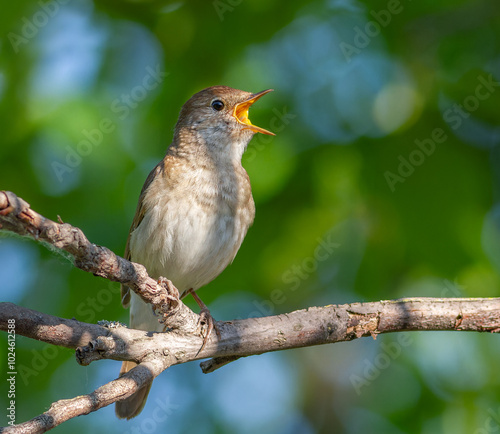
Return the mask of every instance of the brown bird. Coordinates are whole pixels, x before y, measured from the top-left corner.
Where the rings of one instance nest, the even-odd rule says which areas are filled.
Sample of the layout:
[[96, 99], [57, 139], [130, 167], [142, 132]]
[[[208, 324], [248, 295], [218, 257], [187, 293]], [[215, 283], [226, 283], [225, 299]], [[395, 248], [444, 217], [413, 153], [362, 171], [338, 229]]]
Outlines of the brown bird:
[[[209, 326], [205, 337], [204, 344], [213, 326], [213, 321], [207, 308], [194, 292], [213, 280], [232, 262], [254, 218], [255, 208], [248, 175], [241, 163], [241, 158], [254, 133], [274, 134], [251, 123], [248, 117], [248, 110], [253, 103], [272, 89], [254, 94], [224, 86], [214, 86], [196, 93], [182, 107], [172, 141], [163, 160], [151, 171], [142, 189], [125, 250], [125, 258], [143, 264], [152, 278], [163, 276], [169, 279], [181, 293], [181, 298], [191, 292], [201, 309], [200, 315], [205, 318]], [[122, 286], [122, 302], [125, 308], [130, 305], [130, 328], [151, 331], [163, 331], [163, 326], [154, 315], [150, 306], [143, 302], [134, 292]], [[148, 384], [127, 399], [116, 403], [117, 417], [129, 419], [138, 415], [144, 407], [151, 385]], [[123, 362], [120, 376], [137, 365], [132, 362]]]

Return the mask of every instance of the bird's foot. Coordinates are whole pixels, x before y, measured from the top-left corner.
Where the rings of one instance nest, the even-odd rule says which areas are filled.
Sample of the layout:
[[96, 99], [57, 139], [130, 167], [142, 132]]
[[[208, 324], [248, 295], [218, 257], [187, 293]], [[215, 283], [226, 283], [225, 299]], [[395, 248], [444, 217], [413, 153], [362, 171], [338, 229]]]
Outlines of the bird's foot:
[[208, 308], [206, 306], [200, 310], [200, 315], [198, 323], [198, 333], [203, 337], [203, 341], [202, 345], [198, 351], [196, 355], [197, 355], [204, 349], [213, 330], [215, 330], [217, 336], [220, 340], [221, 335], [215, 321]]
[[178, 304], [180, 300], [180, 295], [178, 289], [174, 286], [172, 282], [166, 278], [162, 277], [160, 277], [157, 282], [166, 289], [167, 295], [167, 301], [169, 305], [168, 308], [171, 309], [175, 308]]
[[202, 345], [198, 351], [196, 356], [204, 349], [213, 330], [215, 330], [217, 336], [220, 340], [221, 335], [215, 321], [208, 308], [198, 296], [195, 291], [191, 289], [188, 291], [193, 297], [199, 306], [200, 310], [199, 318], [197, 328], [199, 334], [203, 337], [203, 341]]
[[[166, 298], [166, 308], [162, 314], [162, 319], [158, 320], [163, 323], [165, 318], [171, 311], [177, 307], [180, 301], [179, 290], [174, 286], [172, 282], [166, 278], [160, 277], [157, 281], [158, 285], [162, 286], [167, 291]], [[158, 317], [154, 306], [152, 306], [153, 314]], [[166, 331], [167, 327], [165, 324], [163, 331]]]

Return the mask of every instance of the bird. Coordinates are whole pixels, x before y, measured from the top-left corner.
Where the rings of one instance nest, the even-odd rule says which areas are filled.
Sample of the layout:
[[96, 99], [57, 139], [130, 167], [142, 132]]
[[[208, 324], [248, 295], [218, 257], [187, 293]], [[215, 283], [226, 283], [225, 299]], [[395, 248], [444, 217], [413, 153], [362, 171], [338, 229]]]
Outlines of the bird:
[[[273, 89], [252, 93], [225, 86], [213, 86], [202, 90], [192, 96], [182, 107], [174, 130], [173, 139], [164, 157], [149, 174], [141, 191], [125, 248], [125, 259], [144, 265], [149, 275], [156, 279], [166, 277], [179, 290], [180, 298], [192, 293], [208, 325], [203, 346], [213, 328], [213, 320], [208, 309], [195, 292], [216, 278], [234, 259], [255, 216], [255, 208], [249, 177], [241, 163], [242, 157], [252, 137], [257, 133], [271, 135], [275, 134], [252, 124], [247, 116], [251, 105]], [[127, 287], [121, 285], [122, 303], [125, 308], [130, 307], [130, 328], [159, 332], [164, 330], [148, 304]], [[115, 408], [117, 417], [129, 419], [138, 415], [144, 407], [152, 383], [149, 383], [124, 400], [117, 402]], [[133, 361], [122, 362], [120, 376], [136, 366]]]

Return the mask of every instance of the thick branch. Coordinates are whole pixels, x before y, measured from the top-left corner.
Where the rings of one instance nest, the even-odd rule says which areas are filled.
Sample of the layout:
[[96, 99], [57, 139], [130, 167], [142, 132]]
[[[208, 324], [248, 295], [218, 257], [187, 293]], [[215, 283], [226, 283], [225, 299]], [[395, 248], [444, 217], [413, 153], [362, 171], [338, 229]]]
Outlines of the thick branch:
[[[0, 329], [7, 330], [7, 319], [26, 320], [31, 314], [35, 317], [27, 320], [37, 329], [15, 330], [20, 334], [51, 343], [78, 348], [77, 356], [82, 365], [101, 359], [129, 360], [140, 362], [155, 357], [174, 356], [170, 364], [179, 364], [203, 358], [232, 358], [260, 354], [267, 352], [347, 341], [366, 336], [375, 337], [379, 334], [393, 332], [422, 330], [453, 330], [457, 331], [500, 332], [500, 298], [483, 299], [477, 298], [442, 299], [438, 298], [409, 298], [398, 300], [314, 307], [285, 314], [261, 318], [253, 318], [219, 323], [220, 339], [211, 338], [204, 350], [198, 354], [202, 338], [196, 335], [174, 330], [164, 333], [153, 333], [130, 329], [120, 326], [102, 327], [73, 320], [65, 320], [19, 307], [9, 303], [0, 303]], [[44, 331], [59, 321], [66, 327], [60, 343]], [[88, 327], [91, 332], [83, 346], [82, 338], [71, 340], [72, 335], [83, 335], [72, 330], [83, 330]]]
[[[127, 397], [171, 365], [184, 363], [201, 358], [213, 357], [202, 365], [204, 372], [210, 372], [240, 357], [268, 352], [351, 340], [365, 336], [375, 337], [379, 334], [400, 331], [429, 330], [483, 331], [500, 332], [500, 299], [450, 299], [412, 298], [400, 300], [350, 304], [337, 306], [316, 307], [275, 316], [220, 323], [221, 339], [216, 342], [212, 339], [201, 353], [197, 354], [202, 339], [195, 335], [180, 333], [176, 331], [149, 334], [142, 331], [128, 329], [122, 326], [102, 327], [71, 320], [65, 320], [6, 303], [0, 303], [0, 329], [6, 330], [8, 319], [24, 320], [33, 325], [38, 321], [36, 330], [24, 327], [16, 331], [29, 337], [57, 344], [53, 334], [45, 331], [55, 326], [61, 328], [61, 345], [73, 347], [85, 340], [84, 334], [71, 331], [90, 328], [88, 345], [77, 348], [77, 358], [81, 364], [87, 364], [94, 360], [109, 358], [121, 360], [133, 360], [141, 364], [123, 376], [103, 386], [90, 394], [54, 403], [46, 413], [20, 425], [0, 431], [8, 433], [42, 433], [71, 418], [91, 412]], [[79, 335], [79, 340], [70, 338]]]
[[0, 329], [8, 330], [9, 320], [15, 319], [16, 333], [53, 344], [77, 349], [76, 354], [79, 364], [87, 364], [100, 359], [130, 360], [141, 364], [122, 377], [107, 384], [88, 395], [55, 402], [46, 413], [19, 426], [8, 428], [5, 432], [44, 432], [73, 417], [91, 412], [129, 396], [170, 366], [203, 358], [213, 358], [201, 365], [204, 372], [210, 372], [241, 357], [268, 352], [351, 340], [365, 336], [375, 337], [382, 333], [417, 330], [500, 331], [500, 299], [448, 299], [414, 298], [400, 300], [317, 307], [265, 318], [255, 318], [217, 323], [221, 335], [219, 340], [212, 336], [203, 351], [198, 354], [202, 339], [194, 333], [198, 317], [180, 301], [172, 299], [168, 292], [170, 283], [163, 279], [158, 282], [150, 278], [142, 265], [132, 263], [116, 255], [107, 248], [91, 244], [80, 230], [68, 224], [56, 223], [47, 219], [30, 209], [28, 204], [10, 192], [0, 192], [0, 228], [47, 242], [73, 255], [76, 267], [108, 279], [126, 284], [154, 306], [171, 328], [167, 333], [150, 333], [113, 324], [103, 327], [55, 317], [6, 303], [0, 303]]
[[15, 319], [15, 331], [17, 335], [20, 335], [55, 345], [71, 348], [75, 348], [81, 345], [87, 345], [89, 341], [96, 339], [100, 336], [108, 334], [108, 330], [98, 325], [83, 323], [78, 321], [65, 319], [42, 313], [10, 303], [0, 303], [0, 330], [6, 331], [8, 327], [8, 319]]

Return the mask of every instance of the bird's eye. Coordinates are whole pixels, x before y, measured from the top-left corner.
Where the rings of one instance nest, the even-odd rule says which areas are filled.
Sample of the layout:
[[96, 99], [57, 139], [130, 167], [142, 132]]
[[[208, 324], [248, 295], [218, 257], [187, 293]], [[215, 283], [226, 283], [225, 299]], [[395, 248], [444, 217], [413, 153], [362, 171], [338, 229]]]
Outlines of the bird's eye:
[[211, 104], [211, 106], [214, 110], [219, 111], [221, 111], [224, 107], [224, 103], [222, 101], [218, 100], [214, 100]]

